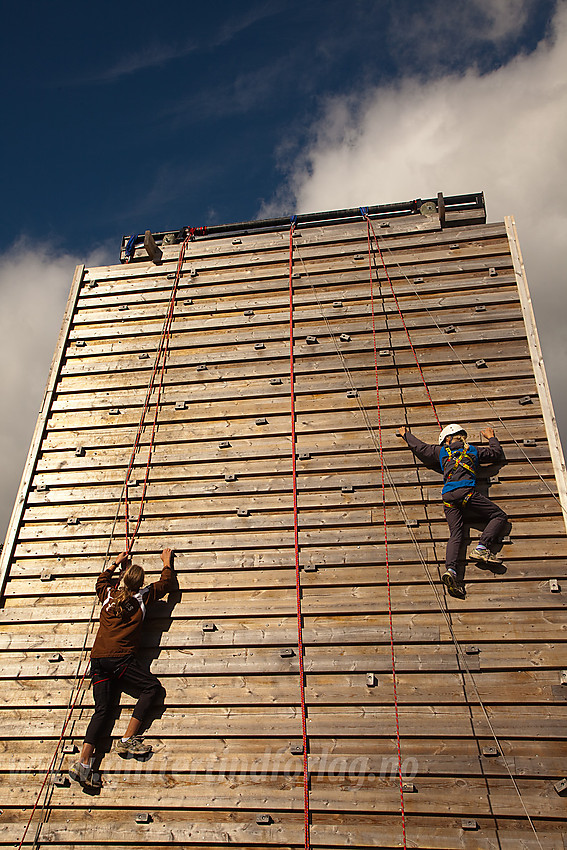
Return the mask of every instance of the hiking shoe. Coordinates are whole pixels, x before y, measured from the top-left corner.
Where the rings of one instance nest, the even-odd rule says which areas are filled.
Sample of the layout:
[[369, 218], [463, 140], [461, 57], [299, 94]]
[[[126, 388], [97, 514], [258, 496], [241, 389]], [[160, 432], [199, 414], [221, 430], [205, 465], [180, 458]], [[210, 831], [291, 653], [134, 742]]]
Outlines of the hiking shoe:
[[83, 786], [89, 788], [98, 789], [102, 787], [102, 782], [99, 774], [93, 772], [91, 767], [83, 765], [81, 762], [77, 762], [69, 769], [68, 773], [69, 777]]
[[489, 565], [502, 566], [502, 560], [488, 549], [486, 548], [478, 548], [478, 547], [469, 552], [469, 559], [485, 564]]
[[125, 741], [119, 740], [116, 745], [116, 749], [119, 755], [124, 757], [131, 756], [145, 756], [152, 752], [152, 746], [143, 742], [140, 736], [133, 736]]
[[442, 575], [441, 580], [450, 596], [460, 599], [465, 599], [466, 595], [465, 587], [463, 582], [457, 579], [453, 573], [447, 571]]

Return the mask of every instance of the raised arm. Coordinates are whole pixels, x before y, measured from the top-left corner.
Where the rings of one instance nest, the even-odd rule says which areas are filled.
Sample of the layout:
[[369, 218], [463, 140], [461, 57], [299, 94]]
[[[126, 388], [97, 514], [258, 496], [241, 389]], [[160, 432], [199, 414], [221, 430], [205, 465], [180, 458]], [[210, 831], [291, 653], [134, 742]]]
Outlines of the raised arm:
[[174, 558], [174, 553], [172, 549], [166, 547], [162, 552], [160, 557], [163, 565], [160, 579], [149, 586], [144, 600], [146, 605], [158, 600], [171, 591], [175, 589]]
[[397, 435], [403, 438], [415, 456], [428, 466], [435, 467], [439, 465], [440, 447], [426, 443], [421, 440], [412, 434], [406, 426], [400, 426], [397, 431]]
[[503, 454], [502, 448], [498, 440], [495, 435], [495, 430], [491, 427], [486, 427], [481, 433], [484, 438], [488, 440], [488, 446], [481, 445], [477, 446], [480, 463], [493, 463], [500, 460]]
[[97, 595], [102, 602], [105, 598], [108, 587], [115, 583], [114, 574], [115, 569], [124, 565], [129, 565], [130, 561], [128, 553], [124, 551], [118, 555], [114, 561], [98, 576], [95, 589]]

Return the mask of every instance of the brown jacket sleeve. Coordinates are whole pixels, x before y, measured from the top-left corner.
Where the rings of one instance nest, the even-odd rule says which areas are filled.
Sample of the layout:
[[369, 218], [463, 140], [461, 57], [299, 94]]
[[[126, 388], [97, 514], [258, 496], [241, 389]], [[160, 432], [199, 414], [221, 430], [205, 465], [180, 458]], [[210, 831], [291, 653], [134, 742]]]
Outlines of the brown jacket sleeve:
[[98, 577], [96, 582], [95, 591], [101, 603], [105, 600], [107, 594], [108, 588], [113, 586], [116, 582], [116, 578], [115, 578], [112, 570], [104, 570]]
[[160, 579], [156, 582], [152, 583], [142, 590], [143, 597], [146, 607], [152, 604], [163, 597], [175, 588], [175, 576], [173, 567], [168, 566], [164, 566], [161, 573]]

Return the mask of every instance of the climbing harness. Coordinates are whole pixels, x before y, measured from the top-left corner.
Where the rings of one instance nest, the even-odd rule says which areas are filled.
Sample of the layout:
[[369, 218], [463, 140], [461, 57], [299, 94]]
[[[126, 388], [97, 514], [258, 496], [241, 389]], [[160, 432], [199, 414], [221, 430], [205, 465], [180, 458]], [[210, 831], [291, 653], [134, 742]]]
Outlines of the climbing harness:
[[292, 479], [293, 499], [295, 567], [299, 673], [303, 750], [304, 827], [304, 838], [305, 850], [310, 850], [309, 772], [308, 757], [308, 744], [306, 724], [305, 682], [304, 667], [304, 649], [302, 627], [301, 592], [299, 547], [298, 528], [298, 506], [297, 489], [295, 406], [294, 348], [293, 311], [294, 307], [293, 298], [293, 235], [296, 225], [296, 217], [292, 216], [290, 224], [289, 235], [289, 339], [290, 361], [290, 402], [291, 436]]

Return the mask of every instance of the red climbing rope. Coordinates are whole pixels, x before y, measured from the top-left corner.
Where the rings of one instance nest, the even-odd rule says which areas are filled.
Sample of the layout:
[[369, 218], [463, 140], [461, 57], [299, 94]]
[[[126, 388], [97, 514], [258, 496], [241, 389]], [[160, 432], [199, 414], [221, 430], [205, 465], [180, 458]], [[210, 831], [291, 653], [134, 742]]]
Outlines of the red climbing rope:
[[291, 424], [292, 485], [293, 493], [295, 568], [296, 576], [298, 649], [302, 725], [303, 751], [304, 820], [304, 830], [305, 850], [310, 850], [309, 780], [308, 761], [308, 747], [306, 723], [305, 687], [304, 668], [304, 651], [302, 629], [301, 594], [298, 529], [298, 510], [297, 487], [295, 408], [294, 373], [294, 356], [293, 347], [294, 343], [293, 322], [293, 286], [292, 282], [293, 262], [293, 233], [295, 229], [295, 216], [291, 223], [289, 234], [289, 307], [290, 370]]
[[[148, 483], [152, 453], [154, 446], [161, 396], [164, 382], [164, 378], [175, 305], [175, 301], [187, 244], [191, 239], [191, 234], [182, 242], [167, 313], [164, 321], [152, 372], [129, 462], [124, 483], [125, 529], [126, 551], [131, 552], [142, 518], [145, 497]], [[129, 531], [130, 518], [129, 510], [128, 487], [140, 441], [145, 425], [146, 415], [150, 406], [151, 395], [154, 391], [158, 391], [154, 403], [154, 412], [148, 449], [139, 510], [131, 535]], [[159, 374], [156, 384], [156, 377]]]
[[367, 223], [367, 235], [369, 256], [370, 272], [372, 280], [371, 232], [388, 282], [403, 326], [411, 349], [424, 387], [435, 417], [435, 418], [441, 430], [441, 424], [420, 364], [408, 329], [401, 309], [379, 244], [373, 226], [367, 213], [363, 211], [363, 215]]
[[381, 470], [381, 485], [383, 516], [384, 540], [389, 626], [395, 720], [401, 815], [403, 847], [407, 848], [403, 783], [400, 731], [394, 644], [394, 638], [392, 608], [391, 591], [386, 504], [385, 469], [383, 452], [382, 429], [376, 333], [374, 294], [370, 237], [368, 234], [368, 250], [370, 281], [370, 293], [376, 386], [378, 435], [379, 441], [379, 454]]
[[64, 738], [67, 727], [80, 694], [83, 683], [86, 677], [89, 666], [88, 663], [79, 684], [76, 695], [69, 709], [58, 741], [52, 758], [46, 772], [41, 786], [36, 798], [35, 802], [28, 820], [22, 837], [18, 845], [17, 850], [21, 850], [34, 815], [37, 809], [41, 795], [50, 775], [59, 751], [59, 748]]

